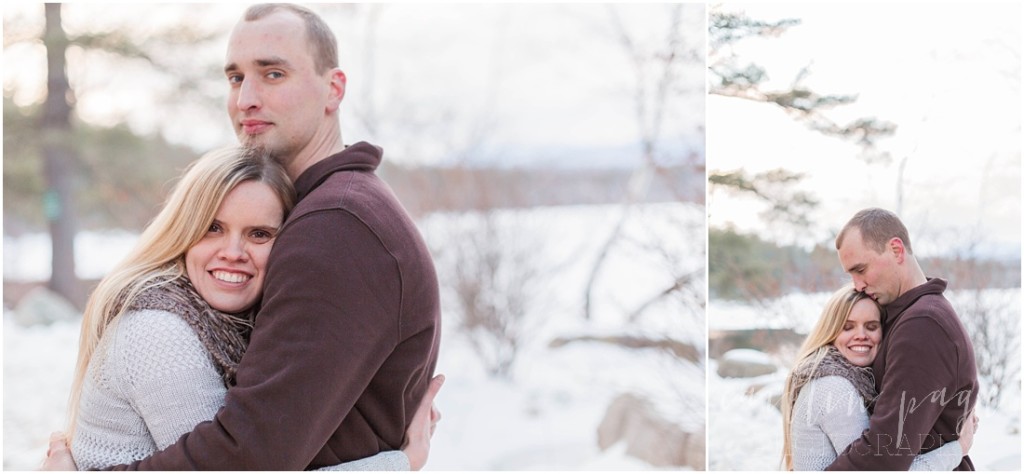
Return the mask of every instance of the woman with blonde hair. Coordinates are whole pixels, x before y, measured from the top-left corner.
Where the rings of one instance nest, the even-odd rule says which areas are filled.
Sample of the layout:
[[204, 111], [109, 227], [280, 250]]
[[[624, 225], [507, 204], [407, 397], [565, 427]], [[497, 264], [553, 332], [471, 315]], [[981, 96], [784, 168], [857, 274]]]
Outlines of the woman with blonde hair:
[[[815, 326], [800, 348], [793, 368], [787, 378], [781, 402], [783, 421], [783, 465], [785, 470], [825, 470], [842, 451], [868, 428], [870, 409], [877, 394], [870, 366], [877, 354], [882, 338], [882, 328], [879, 305], [874, 301], [847, 284], [831, 296]], [[910, 470], [951, 470], [958, 465], [970, 446], [974, 432], [973, 417], [969, 417], [959, 443], [947, 443], [937, 449], [915, 457]]]
[[[142, 233], [136, 246], [96, 287], [84, 311], [77, 364], [69, 403], [68, 444], [79, 469], [96, 469], [136, 461], [170, 445], [200, 422], [211, 420], [222, 405], [228, 387], [234, 384], [237, 365], [245, 350], [259, 302], [268, 257], [278, 230], [297, 199], [291, 182], [282, 167], [268, 157], [235, 147], [212, 151], [190, 165], [160, 212]], [[369, 458], [326, 468], [333, 470], [399, 470], [422, 467], [430, 443], [425, 423], [430, 423], [433, 392], [428, 392], [407, 434], [411, 442], [405, 451], [388, 451]]]

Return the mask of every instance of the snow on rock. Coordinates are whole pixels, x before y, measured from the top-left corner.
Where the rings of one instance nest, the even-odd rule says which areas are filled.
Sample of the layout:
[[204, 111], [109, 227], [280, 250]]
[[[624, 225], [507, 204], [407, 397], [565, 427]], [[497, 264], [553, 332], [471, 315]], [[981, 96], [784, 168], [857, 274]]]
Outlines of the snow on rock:
[[722, 356], [721, 361], [727, 361], [742, 362], [767, 365], [774, 365], [771, 357], [763, 352], [753, 349], [740, 348], [728, 351]]

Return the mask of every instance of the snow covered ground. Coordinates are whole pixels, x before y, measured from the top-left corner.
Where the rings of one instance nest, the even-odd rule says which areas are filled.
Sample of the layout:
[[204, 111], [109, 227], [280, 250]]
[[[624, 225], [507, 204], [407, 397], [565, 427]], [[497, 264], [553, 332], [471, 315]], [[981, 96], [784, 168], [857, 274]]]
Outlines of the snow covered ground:
[[[556, 337], [619, 335], [660, 335], [693, 344], [704, 353], [704, 309], [680, 298], [659, 301], [631, 321], [626, 315], [666, 287], [677, 272], [698, 273], [699, 302], [704, 300], [704, 207], [685, 204], [657, 204], [631, 208], [623, 233], [626, 238], [613, 248], [596, 286], [594, 315], [589, 322], [582, 319], [582, 295], [590, 266], [623, 209], [615, 206], [562, 207], [497, 213], [494, 220], [507, 251], [528, 250], [537, 257], [532, 264], [540, 270], [524, 325], [527, 331], [509, 379], [490, 376], [467, 336], [457, 330], [457, 315], [450, 291], [445, 293], [442, 344], [438, 368], [448, 379], [437, 401], [444, 417], [434, 438], [428, 470], [647, 470], [655, 467], [625, 455], [621, 444], [603, 452], [598, 449], [596, 430], [611, 399], [624, 392], [639, 393], [653, 401], [662, 416], [691, 431], [704, 425], [705, 369], [652, 350], [629, 350], [599, 342], [575, 342], [555, 349], [548, 345]], [[26, 328], [15, 324], [8, 308], [4, 308], [4, 412], [3, 451], [5, 471], [33, 469], [41, 462], [49, 433], [63, 426], [65, 404], [77, 349], [78, 321]], [[4, 277], [8, 279], [36, 279], [45, 277], [48, 264], [45, 239], [38, 236], [4, 241]], [[78, 240], [80, 276], [99, 276], [131, 245], [132, 237], [117, 233], [107, 235], [85, 234]], [[466, 215], [434, 215], [420, 224], [435, 254], [443, 287], [451, 280], [452, 249], [464, 244], [449, 233], [460, 221], [477, 219]]]
[[[717, 362], [711, 359], [708, 366], [708, 448], [709, 470], [779, 470], [782, 445], [781, 413], [768, 402], [770, 395], [781, 392], [787, 370], [755, 378], [723, 378], [717, 375]], [[1021, 471], [1021, 411], [1020, 368], [1017, 364], [1017, 384], [1011, 387], [998, 406], [979, 405], [980, 424], [970, 455], [978, 469], [984, 471]], [[805, 334], [812, 327], [829, 295], [825, 293], [793, 294], [757, 307], [736, 303], [713, 303], [709, 312], [709, 329], [781, 328], [787, 326]], [[1005, 306], [1006, 313], [1019, 320], [1014, 330], [1019, 331], [1021, 289], [1008, 290], [986, 290], [984, 298], [988, 304]], [[971, 303], [972, 293], [967, 291], [949, 291], [948, 297], [957, 309]], [[763, 384], [767, 386], [751, 396], [746, 394], [751, 386]], [[778, 361], [787, 366], [789, 361]]]

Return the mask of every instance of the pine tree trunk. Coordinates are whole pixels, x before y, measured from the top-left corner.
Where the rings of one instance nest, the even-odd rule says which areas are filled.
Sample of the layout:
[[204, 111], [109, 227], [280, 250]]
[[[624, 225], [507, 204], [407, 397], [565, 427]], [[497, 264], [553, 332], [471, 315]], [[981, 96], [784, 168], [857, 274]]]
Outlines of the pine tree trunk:
[[74, 239], [76, 231], [75, 213], [73, 207], [73, 168], [75, 161], [74, 151], [71, 145], [71, 90], [66, 73], [65, 61], [68, 39], [61, 25], [61, 5], [47, 3], [45, 7], [46, 23], [44, 41], [47, 51], [48, 78], [47, 83], [47, 96], [42, 114], [41, 129], [43, 139], [42, 152], [44, 163], [44, 177], [47, 188], [44, 195], [44, 205], [52, 242], [52, 262], [49, 288], [73, 302], [79, 303], [74, 257]]

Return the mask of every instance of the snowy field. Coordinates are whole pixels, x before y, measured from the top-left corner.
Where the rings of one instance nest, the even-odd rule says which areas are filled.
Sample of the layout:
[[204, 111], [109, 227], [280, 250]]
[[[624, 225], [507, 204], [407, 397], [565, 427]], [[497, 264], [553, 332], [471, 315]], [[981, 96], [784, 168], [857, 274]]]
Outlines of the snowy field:
[[[621, 444], [604, 451], [598, 449], [596, 431], [610, 401], [620, 393], [637, 393], [652, 401], [661, 415], [689, 432], [704, 427], [705, 369], [653, 350], [629, 350], [601, 342], [576, 342], [554, 349], [548, 344], [557, 337], [624, 335], [666, 337], [692, 344], [704, 353], [705, 326], [703, 308], [683, 298], [659, 300], [631, 319], [627, 315], [667, 287], [679, 273], [698, 273], [696, 301], [704, 301], [704, 207], [684, 204], [634, 206], [629, 212], [621, 242], [614, 246], [596, 283], [592, 319], [582, 319], [583, 290], [596, 255], [624, 210], [615, 206], [562, 207], [497, 213], [490, 222], [498, 248], [535, 274], [529, 285], [527, 310], [519, 329], [524, 336], [508, 377], [492, 376], [468, 337], [458, 330], [458, 310], [449, 285], [463, 245], [469, 245], [465, 228], [479, 227], [483, 219], [473, 215], [433, 215], [420, 224], [435, 255], [442, 284], [444, 319], [438, 371], [448, 376], [437, 403], [444, 417], [434, 438], [427, 470], [649, 470], [655, 467], [626, 455]], [[48, 433], [61, 427], [77, 345], [78, 321], [26, 328], [13, 323], [11, 309], [4, 308], [4, 470], [34, 469], [43, 457]], [[46, 238], [31, 237], [4, 241], [4, 278], [9, 279], [37, 279], [47, 275]], [[78, 240], [80, 276], [99, 276], [131, 245], [132, 236], [91, 234]]]
[[[790, 361], [776, 360], [781, 368], [776, 373], [753, 378], [723, 378], [717, 375], [717, 361], [711, 360], [708, 367], [708, 420], [708, 462], [710, 470], [779, 470], [782, 446], [781, 413], [768, 402], [770, 396], [781, 392]], [[1015, 373], [1017, 377], [1015, 387], [1011, 387], [998, 406], [987, 406], [979, 403], [979, 427], [970, 455], [979, 471], [1021, 471], [1021, 415], [1020, 367], [1018, 361]], [[758, 307], [736, 303], [713, 304], [709, 312], [709, 329], [792, 328], [801, 333], [809, 332], [830, 294], [826, 293], [793, 294]], [[1018, 322], [1005, 325], [1019, 332], [1021, 289], [1008, 290], [985, 290], [983, 298], [991, 307], [1000, 307]], [[946, 294], [956, 309], [972, 304], [973, 292], [951, 291]], [[749, 388], [756, 385], [766, 386], [753, 395], [746, 395]], [[1019, 352], [1013, 360], [1020, 361]]]

